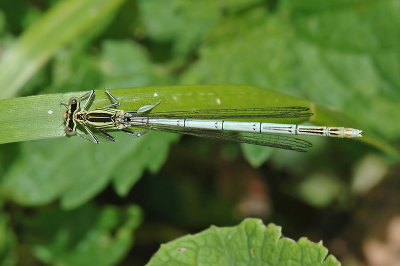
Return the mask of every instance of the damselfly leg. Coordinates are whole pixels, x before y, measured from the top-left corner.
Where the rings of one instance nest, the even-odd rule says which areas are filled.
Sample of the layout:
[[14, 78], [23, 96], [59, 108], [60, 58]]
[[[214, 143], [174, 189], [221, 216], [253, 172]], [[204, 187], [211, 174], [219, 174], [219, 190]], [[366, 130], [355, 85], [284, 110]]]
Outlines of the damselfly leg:
[[104, 136], [102, 137], [104, 137], [109, 140], [113, 142], [115, 142], [115, 138], [109, 134], [104, 131], [100, 129], [98, 129], [96, 130]]
[[93, 100], [95, 92], [96, 91], [92, 90], [91, 91], [85, 94], [79, 98], [79, 101], [81, 101], [86, 98], [88, 98], [83, 107], [82, 110], [86, 110], [88, 106]]
[[91, 139], [82, 134], [78, 133], [80, 132], [75, 131], [76, 134], [81, 137], [94, 143], [98, 144], [99, 142], [98, 138], [96, 136], [86, 125], [82, 124], [81, 124], [88, 134], [90, 135]]
[[136, 137], [140, 137], [149, 132], [151, 130], [149, 129], [142, 129], [133, 131], [125, 129], [121, 129], [121, 131], [122, 131]]
[[103, 108], [115, 108], [119, 106], [120, 104], [120, 103], [106, 88], [105, 90], [106, 94], [115, 102], [113, 103], [112, 104], [105, 107]]

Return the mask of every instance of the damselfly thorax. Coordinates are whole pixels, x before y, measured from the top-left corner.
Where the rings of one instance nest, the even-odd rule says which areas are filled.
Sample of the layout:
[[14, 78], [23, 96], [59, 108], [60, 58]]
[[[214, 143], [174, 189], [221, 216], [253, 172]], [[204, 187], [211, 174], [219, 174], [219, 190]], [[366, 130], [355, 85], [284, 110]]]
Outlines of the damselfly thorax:
[[118, 117], [124, 116], [125, 112], [124, 111], [106, 108], [98, 108], [93, 110], [87, 111], [88, 110], [83, 110], [74, 114], [74, 120], [79, 123], [89, 125], [87, 126], [93, 127], [97, 129], [107, 129], [115, 127], [119, 129], [125, 128], [125, 126], [119, 122]]

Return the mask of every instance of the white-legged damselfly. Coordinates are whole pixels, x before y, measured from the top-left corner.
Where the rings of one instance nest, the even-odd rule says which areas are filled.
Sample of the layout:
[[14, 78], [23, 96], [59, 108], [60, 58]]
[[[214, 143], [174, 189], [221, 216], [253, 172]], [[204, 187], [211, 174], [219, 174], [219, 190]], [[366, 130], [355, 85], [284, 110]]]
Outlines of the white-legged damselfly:
[[[108, 134], [105, 130], [117, 129], [138, 137], [148, 130], [156, 130], [216, 139], [260, 145], [297, 151], [306, 151], [312, 143], [289, 135], [313, 135], [346, 138], [352, 138], [361, 137], [362, 130], [340, 127], [313, 126], [259, 122], [233, 121], [230, 119], [246, 119], [253, 120], [263, 118], [296, 118], [313, 116], [308, 107], [282, 107], [252, 108], [232, 109], [217, 109], [186, 111], [177, 111], [159, 112], [152, 110], [161, 102], [151, 105], [145, 105], [134, 111], [125, 111], [116, 109], [121, 103], [106, 89], [106, 93], [114, 103], [105, 107], [87, 110], [88, 105], [93, 101], [95, 91], [94, 90], [80, 97], [72, 97], [66, 105], [67, 109], [64, 116], [66, 125], [65, 130], [67, 136], [78, 135], [95, 143], [100, 143], [92, 130], [97, 131], [111, 141], [115, 141], [114, 137]], [[77, 124], [81, 125], [90, 136], [90, 138], [76, 131]], [[80, 105], [81, 101], [85, 98], [89, 98], [81, 109]], [[136, 130], [130, 130], [126, 128], [135, 128]]]

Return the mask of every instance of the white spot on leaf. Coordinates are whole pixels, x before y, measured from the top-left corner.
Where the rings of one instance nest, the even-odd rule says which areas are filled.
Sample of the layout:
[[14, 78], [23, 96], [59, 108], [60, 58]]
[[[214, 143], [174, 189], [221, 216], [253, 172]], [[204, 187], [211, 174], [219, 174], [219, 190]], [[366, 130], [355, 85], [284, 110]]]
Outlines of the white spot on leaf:
[[186, 250], [186, 248], [178, 248], [178, 250], [177, 251], [181, 253], [185, 252]]

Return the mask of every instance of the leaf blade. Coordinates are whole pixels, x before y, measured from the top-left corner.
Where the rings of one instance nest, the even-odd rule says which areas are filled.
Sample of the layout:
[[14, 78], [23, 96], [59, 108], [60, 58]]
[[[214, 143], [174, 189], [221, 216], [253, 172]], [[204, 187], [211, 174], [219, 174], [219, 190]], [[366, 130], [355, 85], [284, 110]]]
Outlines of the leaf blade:
[[220, 228], [214, 226], [200, 233], [179, 238], [161, 246], [160, 248], [147, 265], [179, 265], [183, 264], [194, 265], [286, 265], [322, 265], [327, 261], [332, 262], [331, 265], [340, 265], [338, 261], [330, 254], [327, 258], [328, 250], [320, 244], [315, 244], [304, 238], [300, 239], [297, 243], [290, 239], [281, 237], [280, 227], [273, 224], [267, 226], [263, 225], [261, 220], [257, 219], [247, 219], [237, 226]]

